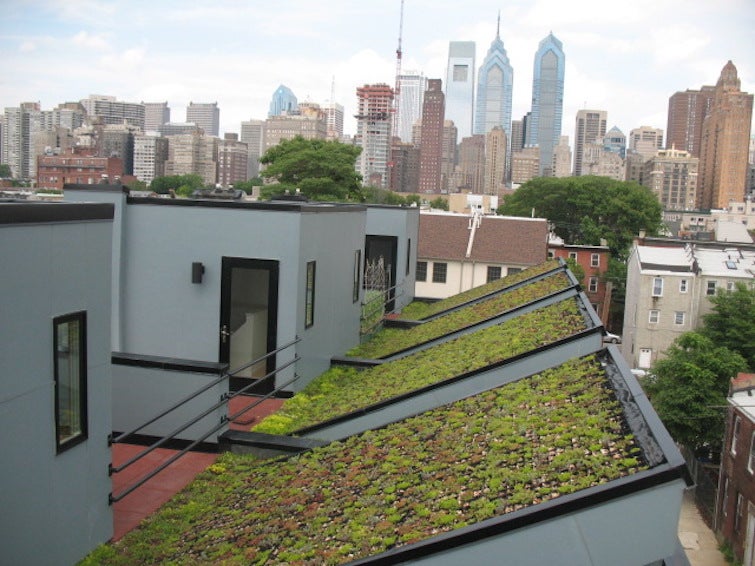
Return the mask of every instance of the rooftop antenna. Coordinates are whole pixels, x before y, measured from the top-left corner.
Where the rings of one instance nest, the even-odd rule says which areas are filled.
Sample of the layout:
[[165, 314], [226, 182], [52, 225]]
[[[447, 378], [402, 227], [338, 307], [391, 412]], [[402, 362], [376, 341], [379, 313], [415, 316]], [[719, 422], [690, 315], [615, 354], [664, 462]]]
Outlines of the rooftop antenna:
[[398, 41], [396, 52], [396, 69], [395, 84], [393, 104], [393, 135], [397, 134], [398, 130], [399, 114], [400, 106], [399, 102], [400, 98], [400, 80], [402, 61], [402, 46], [403, 24], [404, 0], [401, 0], [400, 13], [400, 19]]
[[499, 39], [500, 39], [500, 8], [498, 12], [497, 25], [496, 38]]

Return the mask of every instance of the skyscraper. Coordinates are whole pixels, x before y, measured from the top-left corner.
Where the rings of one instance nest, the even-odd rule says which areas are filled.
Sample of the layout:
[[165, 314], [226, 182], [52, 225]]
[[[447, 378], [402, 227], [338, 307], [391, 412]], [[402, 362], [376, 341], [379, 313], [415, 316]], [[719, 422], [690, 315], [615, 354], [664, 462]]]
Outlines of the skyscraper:
[[479, 70], [477, 88], [474, 131], [475, 134], [487, 134], [495, 125], [503, 128], [510, 140], [511, 137], [511, 120], [513, 93], [513, 69], [510, 63], [503, 43], [500, 38], [500, 14], [495, 37]]
[[186, 122], [192, 122], [204, 130], [205, 134], [208, 136], [218, 137], [219, 133], [219, 109], [216, 102], [210, 103], [198, 103], [190, 102], [186, 110]]
[[474, 194], [483, 194], [485, 179], [485, 136], [481, 135], [474, 135], [461, 140], [459, 146], [459, 159], [458, 178], [456, 184], [456, 188], [460, 190], [467, 190]]
[[740, 202], [744, 200], [748, 168], [748, 154], [753, 105], [753, 95], [740, 90], [741, 83], [738, 77], [736, 68], [730, 60], [723, 68], [715, 88], [713, 101], [710, 109], [703, 122], [700, 161], [700, 178], [698, 194], [698, 207], [703, 209], [726, 208], [730, 201]]
[[598, 142], [602, 145], [603, 139], [606, 133], [607, 112], [602, 110], [579, 110], [576, 117], [574, 155], [574, 162], [573, 175], [578, 176], [583, 175], [583, 158], [586, 145]]
[[131, 125], [136, 126], [144, 130], [145, 124], [145, 108], [143, 104], [118, 101], [113, 96], [93, 95], [86, 99], [82, 99], [80, 102], [85, 109], [90, 120], [97, 118], [104, 124], [108, 124], [119, 125], [125, 122]]
[[427, 80], [420, 72], [412, 71], [408, 71], [399, 75], [399, 81], [400, 95], [398, 113], [396, 123], [397, 127], [393, 135], [400, 137], [402, 142], [410, 142], [412, 137], [412, 126], [422, 115], [422, 106], [424, 98], [424, 94], [427, 89]]
[[390, 155], [393, 89], [385, 83], [357, 87], [358, 107], [356, 118], [357, 122], [357, 131], [354, 143], [363, 149], [357, 161], [357, 171], [362, 175], [364, 184], [384, 188], [388, 187], [388, 164]]
[[446, 117], [454, 122], [458, 132], [459, 140], [472, 135], [473, 117], [475, 57], [476, 46], [474, 42], [464, 41], [452, 41], [449, 45], [449, 52], [446, 83]]
[[651, 189], [657, 197], [665, 210], [694, 210], [696, 205], [696, 198], [698, 182], [698, 171], [699, 159], [691, 156], [687, 151], [674, 149], [658, 150], [655, 156], [645, 162], [644, 167], [643, 184]]
[[565, 57], [562, 47], [562, 43], [551, 33], [540, 42], [534, 61], [531, 115], [526, 128], [526, 145], [538, 145], [540, 149], [540, 176], [551, 176], [553, 169], [553, 152], [561, 134], [564, 90]]
[[284, 114], [291, 114], [298, 111], [298, 101], [291, 89], [284, 85], [280, 85], [273, 94], [268, 113], [268, 117], [278, 116]]
[[241, 122], [240, 135], [240, 141], [247, 144], [248, 156], [248, 160], [247, 173], [250, 178], [258, 176], [260, 169], [259, 159], [263, 155], [264, 149], [264, 137], [265, 121], [259, 120], [251, 120]]
[[144, 130], [158, 132], [160, 126], [169, 122], [170, 122], [170, 109], [168, 106], [168, 101], [152, 103], [142, 102], [142, 104], [145, 108], [145, 119]]
[[506, 164], [507, 142], [505, 130], [499, 126], [495, 126], [492, 130], [485, 135], [485, 171], [484, 194], [500, 196], [501, 192], [504, 187], [507, 176]]
[[[658, 150], [663, 148], [663, 130], [659, 128], [655, 128], [648, 126], [641, 126], [630, 131], [629, 141], [629, 149], [635, 152], [643, 155], [646, 159], [655, 156]], [[676, 149], [684, 149], [680, 147]]]
[[626, 137], [618, 127], [614, 126], [606, 133], [603, 139], [603, 146], [605, 151], [608, 151], [616, 154], [623, 158], [625, 157], [627, 144], [626, 141]]
[[442, 79], [428, 79], [428, 89], [424, 95], [422, 115], [422, 130], [420, 148], [419, 193], [441, 193], [441, 168], [445, 99], [442, 89]]
[[688, 151], [693, 157], [699, 157], [703, 121], [710, 109], [714, 94], [714, 86], [704, 86], [699, 90], [687, 90], [683, 92], [677, 92], [669, 98], [666, 149], [673, 148]]

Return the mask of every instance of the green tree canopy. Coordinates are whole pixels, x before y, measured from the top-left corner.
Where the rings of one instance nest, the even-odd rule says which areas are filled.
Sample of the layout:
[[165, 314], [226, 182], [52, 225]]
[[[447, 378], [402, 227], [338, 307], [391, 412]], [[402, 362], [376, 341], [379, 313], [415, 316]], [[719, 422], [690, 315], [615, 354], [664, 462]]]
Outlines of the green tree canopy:
[[260, 177], [255, 177], [245, 181], [240, 181], [233, 184], [233, 188], [237, 190], [242, 190], [247, 194], [251, 194], [254, 187], [259, 186], [263, 186], [265, 181]]
[[362, 188], [362, 196], [363, 202], [371, 204], [403, 205], [407, 204], [407, 200], [401, 195], [393, 191], [372, 186]]
[[358, 202], [362, 200], [361, 177], [355, 170], [356, 159], [362, 151], [360, 147], [344, 144], [336, 141], [308, 140], [299, 135], [292, 139], [283, 141], [266, 152], [259, 161], [266, 166], [262, 174], [265, 178], [277, 180], [278, 185], [266, 185], [261, 192], [266, 199], [285, 190], [293, 192], [298, 188], [308, 199], [326, 201], [354, 201]]
[[10, 166], [10, 165], [3, 163], [4, 164], [0, 164], [0, 178], [11, 178], [12, 176], [12, 172]]
[[714, 296], [710, 297], [713, 307], [713, 311], [703, 317], [704, 325], [701, 332], [719, 346], [723, 346], [742, 355], [749, 367], [749, 371], [755, 371], [755, 288], [749, 287], [743, 283], [737, 283], [733, 291], [725, 291], [721, 290]]
[[707, 448], [719, 453], [723, 441], [726, 398], [730, 381], [737, 373], [746, 369], [746, 361], [737, 353], [717, 345], [709, 338], [698, 332], [688, 332], [681, 335], [666, 351], [666, 357], [653, 365], [653, 376], [644, 384], [652, 403], [669, 432], [676, 441], [694, 450]]
[[180, 196], [190, 196], [195, 190], [203, 188], [204, 184], [202, 177], [196, 174], [188, 174], [184, 175], [178, 175], [158, 177], [153, 180], [150, 185], [150, 189], [157, 193], [163, 194], [173, 190]]
[[448, 201], [440, 197], [438, 197], [429, 202], [431, 207], [435, 209], [440, 210], [449, 211], [449, 206]]
[[649, 189], [633, 182], [616, 181], [606, 177], [584, 176], [564, 178], [551, 178], [541, 177], [530, 180], [513, 193], [506, 196], [503, 204], [496, 210], [500, 214], [514, 216], [534, 216], [547, 218], [553, 226], [554, 232], [568, 244], [585, 245], [599, 245], [604, 238], [614, 258], [625, 259], [633, 239], [643, 229], [649, 235], [656, 235], [662, 224], [662, 208], [658, 200]]

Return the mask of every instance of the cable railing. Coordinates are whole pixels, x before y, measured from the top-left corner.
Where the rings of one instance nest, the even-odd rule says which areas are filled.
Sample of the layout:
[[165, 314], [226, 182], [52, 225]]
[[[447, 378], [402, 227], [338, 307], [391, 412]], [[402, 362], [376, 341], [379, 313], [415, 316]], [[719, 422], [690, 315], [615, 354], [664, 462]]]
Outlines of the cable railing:
[[[108, 465], [109, 475], [121, 472], [171, 440], [175, 439], [177, 435], [197, 423], [223, 406], [227, 406], [229, 400], [244, 393], [277, 375], [300, 360], [299, 356], [295, 354], [293, 358], [265, 375], [233, 393], [224, 393], [219, 401], [159, 439], [143, 450], [118, 466]], [[117, 494], [109, 494], [109, 504], [120, 501], [209, 437], [242, 415], [276, 394], [300, 378], [295, 372], [294, 377], [255, 400], [232, 415], [223, 415], [219, 423], [154, 469]], [[301, 341], [301, 338], [297, 337], [290, 342], [231, 371], [226, 371], [219, 377], [178, 401], [168, 408], [137, 427], [116, 437], [109, 436], [109, 445], [120, 443], [189, 402], [208, 390], [238, 373], [255, 365]]]

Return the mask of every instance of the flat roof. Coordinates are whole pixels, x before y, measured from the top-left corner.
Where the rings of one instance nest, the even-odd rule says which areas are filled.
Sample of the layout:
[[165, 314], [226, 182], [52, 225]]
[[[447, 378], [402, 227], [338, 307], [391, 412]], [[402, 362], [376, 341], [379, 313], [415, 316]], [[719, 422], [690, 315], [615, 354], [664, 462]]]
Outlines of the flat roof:
[[660, 274], [666, 273], [670, 274], [677, 273], [690, 273], [693, 271], [694, 259], [685, 247], [665, 247], [637, 246], [637, 252], [642, 271], [646, 273], [650, 272]]

